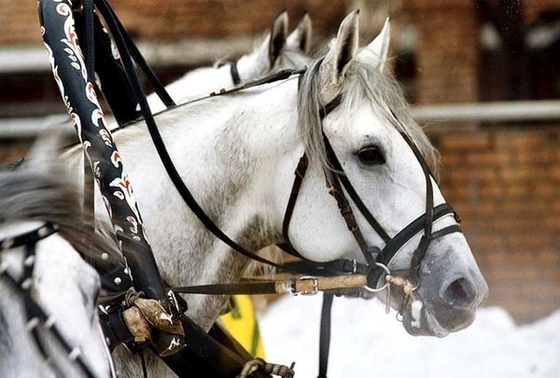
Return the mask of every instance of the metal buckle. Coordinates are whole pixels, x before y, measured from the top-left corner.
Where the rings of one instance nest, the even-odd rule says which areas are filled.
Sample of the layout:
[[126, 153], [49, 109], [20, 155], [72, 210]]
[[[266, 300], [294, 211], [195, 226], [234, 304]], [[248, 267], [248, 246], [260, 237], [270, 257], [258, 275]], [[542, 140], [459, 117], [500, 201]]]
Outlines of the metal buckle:
[[[291, 295], [295, 296], [300, 295], [314, 295], [318, 293], [318, 281], [316, 277], [310, 276], [303, 276], [298, 279], [294, 279], [292, 280], [292, 284], [289, 291]], [[298, 291], [296, 287], [298, 281], [313, 281], [312, 290], [306, 291]]]
[[312, 281], [313, 283], [313, 287], [311, 291], [303, 291], [299, 293], [302, 295], [314, 295], [318, 293], [318, 281], [316, 277], [308, 276], [304, 276], [299, 279], [302, 281]]

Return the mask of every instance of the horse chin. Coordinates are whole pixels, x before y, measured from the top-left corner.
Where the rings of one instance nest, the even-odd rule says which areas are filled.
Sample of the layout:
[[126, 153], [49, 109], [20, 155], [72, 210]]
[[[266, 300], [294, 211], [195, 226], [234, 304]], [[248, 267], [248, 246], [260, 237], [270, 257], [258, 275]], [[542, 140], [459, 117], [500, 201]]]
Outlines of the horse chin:
[[404, 327], [409, 334], [415, 336], [433, 336], [443, 338], [452, 332], [456, 332], [466, 328], [474, 322], [474, 316], [451, 329], [449, 329], [443, 326], [422, 299], [416, 294], [413, 299], [410, 300], [403, 312], [402, 322]]
[[441, 325], [436, 318], [428, 309], [424, 302], [420, 298], [416, 298], [411, 300], [403, 311], [403, 315], [402, 322], [404, 327], [409, 334], [415, 336], [433, 336], [442, 338], [448, 335], [450, 332]]

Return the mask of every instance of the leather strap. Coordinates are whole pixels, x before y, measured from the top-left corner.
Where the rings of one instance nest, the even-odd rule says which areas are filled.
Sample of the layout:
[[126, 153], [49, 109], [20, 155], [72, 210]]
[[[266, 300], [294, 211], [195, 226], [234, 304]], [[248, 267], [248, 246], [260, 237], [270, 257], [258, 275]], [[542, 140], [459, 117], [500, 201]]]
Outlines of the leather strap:
[[0, 240], [0, 251], [28, 245], [34, 245], [39, 241], [57, 232], [58, 230], [58, 226], [50, 222], [45, 222], [44, 224], [36, 229], [30, 231], [14, 237], [10, 237]]
[[231, 76], [234, 86], [236, 86], [240, 84], [241, 83], [241, 79], [239, 74], [237, 65], [238, 61], [236, 60], [230, 64], [230, 72]]
[[364, 274], [349, 274], [330, 277], [315, 277], [305, 276], [296, 278], [273, 280], [256, 280], [246, 279], [238, 283], [201, 285], [181, 287], [176, 287], [172, 289], [175, 293], [208, 294], [231, 295], [240, 294], [254, 295], [257, 294], [286, 294], [299, 295], [315, 294], [320, 291], [327, 292], [339, 292], [344, 293], [350, 290], [360, 290], [367, 282], [367, 276]]
[[327, 378], [328, 359], [329, 357], [331, 329], [331, 318], [332, 306], [334, 295], [329, 293], [324, 293], [322, 306], [320, 328], [320, 339], [319, 362], [319, 371], [318, 378]]

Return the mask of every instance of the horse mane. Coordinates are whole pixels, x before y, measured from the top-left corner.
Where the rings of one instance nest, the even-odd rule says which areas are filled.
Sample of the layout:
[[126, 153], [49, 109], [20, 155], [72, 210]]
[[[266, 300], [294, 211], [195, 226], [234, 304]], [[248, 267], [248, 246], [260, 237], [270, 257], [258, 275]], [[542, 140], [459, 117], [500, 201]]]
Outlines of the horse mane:
[[[387, 76], [371, 65], [361, 62], [356, 58], [347, 68], [341, 90], [342, 100], [341, 104], [350, 115], [364, 99], [375, 105], [384, 118], [400, 132], [405, 134], [415, 144], [434, 174], [437, 175], [439, 160], [439, 155], [420, 126], [413, 119], [399, 83], [392, 77]], [[319, 77], [322, 59], [317, 59], [311, 66], [300, 80], [300, 87], [298, 95], [298, 133], [303, 138], [305, 150], [310, 161], [315, 161], [322, 165], [325, 171], [333, 169], [328, 165], [323, 138], [320, 112], [322, 105], [320, 100], [321, 88], [321, 81]]]
[[[88, 220], [81, 208], [79, 190], [69, 183], [61, 168], [57, 167], [54, 162], [49, 161], [46, 163], [53, 166], [47, 169], [34, 167], [33, 162], [26, 162], [15, 168], [0, 169], [0, 223], [34, 221], [51, 222], [59, 227], [59, 234], [75, 248], [87, 262], [103, 260], [105, 264], [113, 264], [118, 267], [126, 267], [115, 239], [109, 237], [108, 224], [103, 233], [93, 232]], [[106, 258], [101, 259], [102, 254], [106, 254]]]

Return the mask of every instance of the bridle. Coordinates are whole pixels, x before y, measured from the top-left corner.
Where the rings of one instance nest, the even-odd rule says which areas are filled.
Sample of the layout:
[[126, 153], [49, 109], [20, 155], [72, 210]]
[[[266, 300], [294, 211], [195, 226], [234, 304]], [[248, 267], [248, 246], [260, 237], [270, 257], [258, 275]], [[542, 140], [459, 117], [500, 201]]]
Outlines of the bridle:
[[5, 281], [18, 293], [22, 296], [27, 317], [26, 326], [34, 339], [38, 350], [53, 369], [59, 370], [52, 360], [46, 345], [39, 332], [39, 327], [49, 332], [64, 351], [70, 361], [78, 365], [84, 375], [90, 378], [97, 377], [81, 353], [80, 346], [74, 346], [63, 336], [54, 318], [47, 313], [41, 304], [36, 301], [32, 294], [36, 244], [40, 241], [58, 232], [58, 225], [46, 222], [38, 228], [15, 237], [5, 239], [0, 241], [0, 258], [2, 257], [1, 252], [18, 247], [25, 247], [25, 256], [22, 276], [18, 279], [5, 264], [0, 264], [0, 279]]
[[[327, 137], [322, 129], [323, 140], [328, 163], [331, 169], [326, 172], [326, 183], [330, 193], [335, 199], [341, 214], [349, 230], [353, 235], [366, 261], [365, 265], [352, 261], [352, 273], [359, 271], [367, 273], [367, 285], [363, 288], [371, 292], [377, 292], [388, 287], [391, 273], [388, 267], [389, 264], [406, 243], [419, 233], [423, 232], [421, 239], [412, 256], [409, 272], [406, 279], [410, 281], [415, 289], [420, 285], [418, 271], [431, 241], [454, 232], [461, 232], [458, 216], [448, 203], [443, 203], [435, 207], [433, 194], [432, 175], [427, 163], [416, 146], [406, 134], [400, 133], [412, 150], [422, 169], [425, 178], [426, 188], [426, 211], [391, 238], [385, 230], [367, 208], [350, 182]], [[303, 258], [294, 248], [288, 236], [289, 226], [302, 183], [306, 173], [308, 164], [308, 158], [305, 152], [300, 159], [295, 171], [295, 177], [283, 222], [283, 235], [286, 241], [278, 246], [297, 257]], [[355, 218], [353, 210], [347, 197], [349, 197], [370, 226], [383, 240], [385, 244], [384, 248], [368, 245]], [[342, 103], [342, 93], [320, 109], [319, 117], [322, 125], [324, 119]], [[433, 226], [434, 222], [448, 215], [453, 215], [458, 223], [433, 232]], [[380, 279], [384, 277], [386, 282], [378, 289]], [[391, 112], [394, 119], [398, 121], [395, 115]]]
[[[406, 134], [400, 133], [412, 150], [422, 169], [426, 185], [426, 211], [395, 235], [391, 237], [366, 207], [345, 173], [323, 129], [323, 120], [342, 103], [342, 94], [340, 94], [320, 109], [319, 116], [321, 124], [321, 131], [329, 169], [325, 171], [325, 179], [329, 194], [333, 196], [348, 229], [354, 237], [367, 264], [341, 259], [327, 264], [340, 267], [351, 274], [366, 274], [367, 282], [362, 288], [372, 294], [387, 290], [386, 307], [388, 312], [390, 305], [391, 285], [400, 285], [403, 291], [402, 302], [397, 314], [402, 316], [402, 312], [420, 284], [419, 270], [430, 242], [445, 235], [461, 231], [458, 217], [449, 204], [443, 203], [434, 208], [432, 177], [429, 166], [416, 146]], [[285, 241], [279, 247], [303, 260], [303, 266], [317, 266], [317, 263], [307, 260], [296, 251], [289, 239], [289, 226], [302, 183], [308, 167], [308, 157], [304, 151], [295, 170], [295, 178], [285, 212], [282, 231]], [[331, 309], [333, 301], [333, 293], [325, 292], [321, 311], [319, 357], [319, 378], [326, 378], [329, 354], [331, 319]], [[392, 275], [389, 264], [403, 246], [421, 232], [423, 233], [419, 243], [412, 256], [408, 275], [403, 279]], [[371, 227], [385, 243], [384, 248], [368, 245], [359, 226], [347, 196], [348, 196]], [[433, 223], [452, 213], [458, 223], [433, 232]], [[398, 122], [396, 115], [391, 111], [392, 117]], [[384, 277], [384, 281], [379, 288], [380, 279]]]

